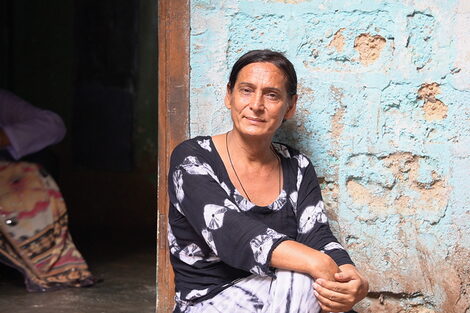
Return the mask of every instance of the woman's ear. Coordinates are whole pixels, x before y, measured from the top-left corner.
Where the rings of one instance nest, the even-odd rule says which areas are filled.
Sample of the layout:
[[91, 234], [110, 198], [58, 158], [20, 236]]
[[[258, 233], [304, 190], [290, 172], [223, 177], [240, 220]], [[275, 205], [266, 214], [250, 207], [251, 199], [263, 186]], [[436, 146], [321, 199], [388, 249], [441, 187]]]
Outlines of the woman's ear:
[[232, 91], [229, 84], [227, 84], [226, 94], [224, 100], [225, 106], [229, 109], [231, 109], [231, 103]]
[[291, 96], [290, 103], [289, 101], [289, 106], [284, 116], [284, 120], [287, 120], [293, 117], [295, 113], [296, 109], [297, 99], [298, 101], [298, 94]]

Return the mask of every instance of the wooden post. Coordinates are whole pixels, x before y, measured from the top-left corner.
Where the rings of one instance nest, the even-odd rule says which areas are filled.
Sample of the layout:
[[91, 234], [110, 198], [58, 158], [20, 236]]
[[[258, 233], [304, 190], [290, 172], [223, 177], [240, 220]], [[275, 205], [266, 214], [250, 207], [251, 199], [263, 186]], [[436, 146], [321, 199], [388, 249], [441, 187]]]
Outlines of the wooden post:
[[170, 154], [174, 147], [189, 136], [189, 34], [190, 30], [189, 13], [189, 0], [158, 0], [158, 85], [158, 188], [157, 199], [158, 203], [157, 228], [157, 313], [171, 313], [174, 303], [174, 275], [169, 260], [169, 250], [167, 240], [168, 203], [167, 186], [167, 177]]

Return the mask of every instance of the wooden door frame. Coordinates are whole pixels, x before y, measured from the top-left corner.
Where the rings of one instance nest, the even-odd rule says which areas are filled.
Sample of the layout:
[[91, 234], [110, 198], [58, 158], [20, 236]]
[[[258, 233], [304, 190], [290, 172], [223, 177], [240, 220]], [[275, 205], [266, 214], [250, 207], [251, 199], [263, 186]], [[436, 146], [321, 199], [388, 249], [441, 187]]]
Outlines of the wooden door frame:
[[158, 166], [157, 209], [157, 292], [156, 305], [158, 313], [169, 313], [173, 310], [174, 276], [169, 260], [169, 251], [167, 239], [168, 204], [167, 181], [170, 154], [174, 147], [179, 143], [188, 138], [189, 134], [189, 45], [190, 23], [190, 0], [157, 0], [158, 4]]

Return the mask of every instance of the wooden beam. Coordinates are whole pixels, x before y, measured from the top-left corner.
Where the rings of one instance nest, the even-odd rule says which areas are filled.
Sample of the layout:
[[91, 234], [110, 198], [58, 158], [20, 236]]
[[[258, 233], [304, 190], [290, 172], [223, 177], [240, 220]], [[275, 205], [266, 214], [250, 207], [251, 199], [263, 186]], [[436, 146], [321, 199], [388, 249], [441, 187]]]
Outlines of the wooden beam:
[[171, 313], [174, 303], [174, 275], [169, 260], [169, 250], [167, 240], [168, 203], [167, 184], [167, 177], [170, 154], [174, 147], [179, 143], [188, 138], [189, 134], [189, 35], [190, 29], [189, 0], [158, 0], [158, 94], [158, 178], [157, 205], [158, 209], [157, 222], [157, 313]]

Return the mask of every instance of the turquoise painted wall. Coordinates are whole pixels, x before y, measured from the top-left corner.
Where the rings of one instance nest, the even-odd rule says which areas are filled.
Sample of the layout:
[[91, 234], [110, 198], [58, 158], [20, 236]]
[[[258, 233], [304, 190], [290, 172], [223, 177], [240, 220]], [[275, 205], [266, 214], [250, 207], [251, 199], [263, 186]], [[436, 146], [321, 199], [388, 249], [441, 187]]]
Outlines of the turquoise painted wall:
[[250, 49], [267, 48], [283, 52], [295, 65], [299, 79], [299, 104], [295, 119], [285, 123], [278, 135], [278, 139], [298, 148], [310, 156], [321, 178], [324, 198], [329, 207], [330, 224], [353, 258], [371, 281], [370, 296], [356, 307], [359, 312], [470, 312], [470, 307], [470, 163], [470, 2], [466, 0], [414, 0], [392, 1], [357, 0], [343, 1], [191, 0], [191, 36], [190, 40], [191, 88], [190, 136], [226, 132], [232, 124], [223, 101], [229, 70], [236, 59]]

